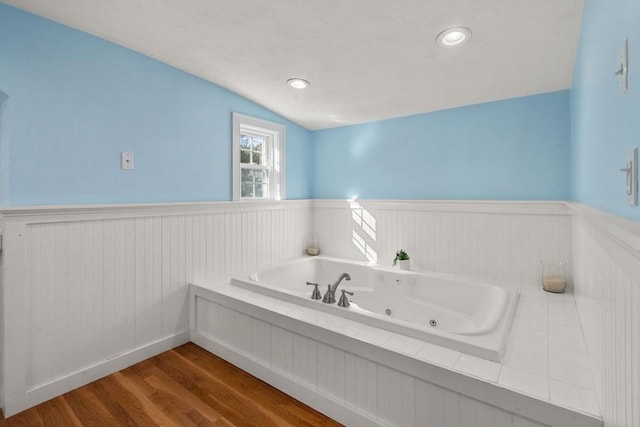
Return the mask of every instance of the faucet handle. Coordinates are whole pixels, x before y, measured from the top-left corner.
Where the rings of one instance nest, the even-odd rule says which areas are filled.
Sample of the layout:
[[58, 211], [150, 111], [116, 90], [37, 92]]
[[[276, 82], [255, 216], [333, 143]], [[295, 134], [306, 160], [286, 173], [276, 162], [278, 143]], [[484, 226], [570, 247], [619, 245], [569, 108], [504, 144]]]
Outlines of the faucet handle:
[[331, 304], [335, 303], [335, 295], [333, 291], [331, 289], [331, 284], [329, 284], [326, 292], [322, 300], [323, 303]]
[[350, 306], [350, 302], [347, 297], [346, 294], [353, 296], [355, 292], [351, 292], [344, 289], [342, 289], [342, 294], [338, 303], [338, 306], [341, 307], [346, 308]]
[[318, 288], [318, 283], [306, 282], [306, 285], [310, 286], [314, 286], [314, 289], [312, 293], [311, 299], [318, 300], [318, 299], [322, 299], [322, 296]]

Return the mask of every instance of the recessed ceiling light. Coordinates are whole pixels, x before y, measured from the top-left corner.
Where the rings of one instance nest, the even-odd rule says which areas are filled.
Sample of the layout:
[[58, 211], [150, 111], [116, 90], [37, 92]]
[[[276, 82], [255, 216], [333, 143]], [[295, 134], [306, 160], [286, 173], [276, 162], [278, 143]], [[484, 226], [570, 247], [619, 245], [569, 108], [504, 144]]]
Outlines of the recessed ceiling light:
[[288, 80], [287, 79], [287, 84], [292, 87], [296, 89], [303, 89], [307, 88], [310, 84], [309, 82], [303, 79], [299, 78], [292, 78]]
[[445, 47], [456, 47], [461, 45], [468, 41], [471, 37], [471, 32], [468, 28], [462, 27], [457, 27], [448, 29], [440, 33], [437, 38], [437, 42], [440, 46]]

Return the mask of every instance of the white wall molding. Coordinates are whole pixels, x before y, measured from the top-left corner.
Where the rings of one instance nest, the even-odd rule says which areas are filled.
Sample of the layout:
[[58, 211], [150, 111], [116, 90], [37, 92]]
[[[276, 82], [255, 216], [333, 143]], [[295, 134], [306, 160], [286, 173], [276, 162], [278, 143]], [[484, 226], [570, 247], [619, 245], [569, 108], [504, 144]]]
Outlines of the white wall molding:
[[12, 206], [0, 207], [0, 217], [5, 222], [42, 223], [131, 218], [191, 215], [196, 215], [217, 212], [256, 212], [266, 210], [310, 209], [312, 205], [311, 200], [282, 200], [280, 201], [237, 201], [182, 203], [113, 204], [100, 205]]
[[599, 233], [602, 237], [606, 238], [608, 244], [614, 243], [617, 248], [618, 255], [625, 256], [632, 256], [638, 261], [640, 261], [640, 223], [623, 218], [582, 204], [570, 203], [571, 214], [578, 219], [587, 222], [591, 228]]
[[348, 200], [326, 199], [315, 199], [311, 201], [313, 208], [340, 209], [358, 204], [368, 209], [385, 210], [410, 211], [441, 212], [472, 213], [490, 213], [511, 215], [515, 214], [530, 215], [569, 215], [568, 203], [563, 201], [518, 201], [464, 200], [370, 200], [364, 199]]
[[354, 202], [368, 209], [439, 212], [513, 214], [520, 215], [569, 215], [571, 210], [581, 206], [561, 201], [479, 201], [396, 200], [338, 200], [306, 199], [304, 200], [258, 201], [236, 201], [176, 203], [114, 204], [19, 206], [0, 206], [0, 218], [6, 222], [42, 223], [47, 222], [106, 219], [176, 215], [192, 215], [210, 212], [228, 212], [314, 208], [337, 209], [351, 208]]
[[27, 390], [24, 394], [15, 395], [5, 401], [7, 411], [4, 416], [9, 416], [58, 396], [135, 364], [188, 342], [191, 340], [190, 331], [187, 330], [132, 350], [89, 367], [84, 367], [75, 372], [69, 374], [48, 383]]

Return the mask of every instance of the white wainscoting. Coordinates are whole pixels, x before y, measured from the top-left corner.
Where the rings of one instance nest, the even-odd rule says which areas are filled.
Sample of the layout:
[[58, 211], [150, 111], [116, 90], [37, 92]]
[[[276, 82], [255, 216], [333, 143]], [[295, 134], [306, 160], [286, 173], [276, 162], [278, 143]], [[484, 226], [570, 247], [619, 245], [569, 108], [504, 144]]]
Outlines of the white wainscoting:
[[640, 224], [581, 205], [572, 205], [573, 217], [573, 248], [576, 301], [599, 393], [605, 426], [640, 426]]
[[384, 264], [391, 264], [397, 249], [404, 248], [411, 257], [412, 269], [437, 271], [504, 282], [533, 283], [539, 281], [540, 260], [571, 262], [571, 219], [565, 202], [428, 201], [352, 201], [314, 200], [313, 205], [313, 230], [319, 238], [322, 254], [357, 259], [372, 259]]
[[267, 203], [219, 203], [119, 205], [66, 207], [2, 208], [4, 233], [2, 264], [2, 372], [5, 415], [12, 414], [188, 340], [187, 283], [267, 264], [302, 253], [311, 235], [318, 235], [323, 254], [359, 259], [375, 256], [382, 263], [390, 264], [396, 249], [405, 248], [412, 256], [413, 269], [432, 270], [508, 282], [537, 282], [540, 259], [571, 260], [571, 221], [565, 202], [482, 202], [368, 201], [358, 202], [317, 200]]
[[233, 271], [245, 270], [302, 254], [311, 233], [311, 205], [309, 201], [287, 201], [270, 203], [206, 203], [165, 205], [17, 208], [3, 209], [4, 243], [2, 265], [2, 327], [4, 351], [2, 368], [5, 415], [10, 415], [189, 340], [188, 284], [195, 280], [228, 274]]

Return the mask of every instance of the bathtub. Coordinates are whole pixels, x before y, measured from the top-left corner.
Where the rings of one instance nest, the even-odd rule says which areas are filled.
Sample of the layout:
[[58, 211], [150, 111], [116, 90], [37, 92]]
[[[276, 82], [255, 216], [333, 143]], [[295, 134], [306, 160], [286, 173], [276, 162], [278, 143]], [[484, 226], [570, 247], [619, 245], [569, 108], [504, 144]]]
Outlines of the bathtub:
[[[336, 315], [483, 358], [499, 362], [506, 346], [506, 339], [518, 299], [518, 290], [487, 283], [472, 281], [442, 274], [406, 271], [356, 261], [326, 257], [300, 257], [250, 273], [237, 275], [230, 280], [232, 285]], [[336, 301], [340, 298], [342, 288], [352, 292], [350, 307], [344, 308], [311, 299], [313, 286], [306, 286], [307, 282], [318, 283], [322, 295], [326, 292], [328, 284], [334, 283], [341, 273], [348, 273], [351, 277], [350, 281], [343, 280], [336, 292]]]

